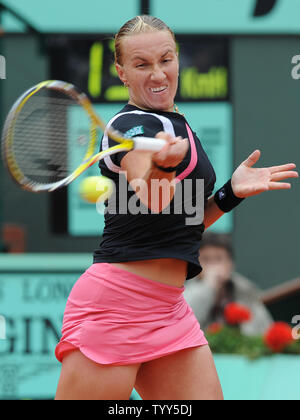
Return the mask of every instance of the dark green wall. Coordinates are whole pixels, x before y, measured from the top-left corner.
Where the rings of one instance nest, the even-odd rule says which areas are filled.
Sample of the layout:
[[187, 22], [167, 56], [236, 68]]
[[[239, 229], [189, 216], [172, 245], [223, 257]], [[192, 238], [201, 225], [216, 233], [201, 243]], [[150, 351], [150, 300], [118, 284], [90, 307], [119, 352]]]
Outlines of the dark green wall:
[[[232, 46], [231, 66], [232, 72], [232, 85], [234, 112], [234, 160], [236, 166], [257, 148], [261, 150], [262, 156], [257, 166], [269, 166], [291, 162], [295, 162], [300, 167], [299, 115], [300, 105], [300, 81], [293, 80], [291, 76], [292, 65], [291, 60], [293, 56], [300, 53], [300, 37], [283, 37], [245, 37], [233, 39]], [[235, 223], [234, 242], [238, 269], [264, 288], [292, 279], [300, 276], [300, 249], [299, 244], [300, 230], [299, 213], [300, 207], [299, 180], [292, 180], [292, 191], [271, 191], [247, 200], [235, 211]]]

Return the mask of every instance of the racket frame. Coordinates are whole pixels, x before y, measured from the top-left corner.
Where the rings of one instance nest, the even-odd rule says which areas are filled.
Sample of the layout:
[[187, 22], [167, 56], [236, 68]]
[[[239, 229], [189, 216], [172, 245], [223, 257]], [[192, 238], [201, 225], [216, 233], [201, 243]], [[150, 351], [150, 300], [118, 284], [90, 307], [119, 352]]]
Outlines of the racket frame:
[[[92, 104], [86, 94], [78, 91], [74, 85], [63, 81], [55, 80], [49, 80], [40, 83], [32, 87], [23, 94], [19, 98], [12, 107], [6, 119], [3, 130], [2, 139], [2, 156], [6, 167], [13, 178], [23, 189], [33, 192], [51, 192], [68, 185], [92, 165], [106, 157], [122, 151], [139, 150], [144, 150], [156, 152], [160, 151], [166, 144], [165, 140], [145, 137], [126, 138], [119, 132], [111, 128], [108, 129], [106, 125], [94, 111]], [[30, 98], [39, 91], [45, 89], [57, 90], [69, 96], [84, 109], [91, 122], [90, 133], [90, 139], [88, 147], [82, 163], [67, 177], [57, 182], [49, 184], [43, 184], [34, 182], [24, 175], [19, 167], [15, 157], [13, 147], [14, 135], [14, 128], [18, 117], [23, 107]], [[119, 144], [104, 151], [94, 154], [97, 142], [97, 127], [100, 127], [102, 131]]]

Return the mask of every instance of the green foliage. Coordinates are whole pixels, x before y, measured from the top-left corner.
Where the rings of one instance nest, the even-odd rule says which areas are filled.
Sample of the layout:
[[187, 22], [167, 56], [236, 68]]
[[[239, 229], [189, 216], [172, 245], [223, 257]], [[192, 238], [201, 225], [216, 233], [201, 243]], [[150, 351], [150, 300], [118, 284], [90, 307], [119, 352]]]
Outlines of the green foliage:
[[[270, 356], [274, 354], [264, 343], [263, 336], [246, 336], [241, 333], [238, 327], [225, 326], [218, 333], [206, 333], [206, 337], [213, 353], [243, 355], [252, 359], [256, 359], [265, 356]], [[293, 343], [286, 347], [282, 354], [291, 354], [300, 355], [300, 340], [295, 340]]]

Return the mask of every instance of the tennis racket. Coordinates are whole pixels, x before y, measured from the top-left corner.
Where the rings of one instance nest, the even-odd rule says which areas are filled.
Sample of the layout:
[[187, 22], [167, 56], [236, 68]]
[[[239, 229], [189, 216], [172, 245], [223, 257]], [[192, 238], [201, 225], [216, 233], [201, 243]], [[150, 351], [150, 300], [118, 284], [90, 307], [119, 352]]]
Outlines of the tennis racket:
[[[112, 128], [107, 128], [105, 124], [95, 112], [89, 98], [73, 85], [62, 81], [53, 80], [40, 83], [27, 91], [15, 102], [5, 121], [2, 138], [2, 156], [6, 166], [14, 179], [23, 189], [34, 192], [53, 191], [68, 185], [91, 166], [107, 156], [112, 155], [121, 151], [142, 150], [157, 152], [161, 150], [166, 143], [163, 139], [140, 137], [129, 138]], [[97, 154], [99, 134], [99, 130], [106, 131], [107, 135], [119, 144]], [[76, 153], [72, 152], [75, 147]]]

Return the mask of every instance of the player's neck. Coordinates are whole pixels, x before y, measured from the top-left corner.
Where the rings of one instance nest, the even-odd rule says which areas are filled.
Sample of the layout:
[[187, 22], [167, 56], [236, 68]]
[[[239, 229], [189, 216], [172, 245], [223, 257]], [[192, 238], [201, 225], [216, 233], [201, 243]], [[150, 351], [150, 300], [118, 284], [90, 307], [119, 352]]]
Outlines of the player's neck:
[[[155, 109], [149, 109], [136, 104], [133, 100], [130, 99], [128, 102], [128, 104], [136, 107], [142, 110], [147, 111], [152, 111]], [[166, 112], [176, 112], [175, 107], [175, 105], [173, 105], [171, 109], [167, 110], [162, 109], [158, 109], [157, 111]]]

